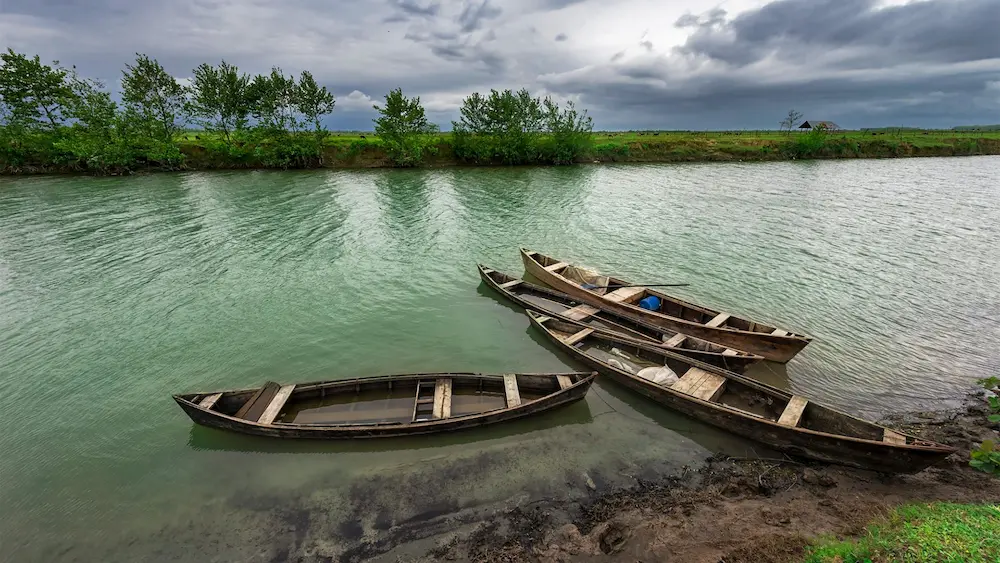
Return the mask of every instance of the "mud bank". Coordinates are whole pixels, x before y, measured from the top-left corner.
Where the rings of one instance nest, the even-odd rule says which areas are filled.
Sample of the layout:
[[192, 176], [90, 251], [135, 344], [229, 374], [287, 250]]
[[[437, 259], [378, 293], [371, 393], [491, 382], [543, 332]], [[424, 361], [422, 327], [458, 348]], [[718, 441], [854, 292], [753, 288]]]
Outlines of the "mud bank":
[[542, 501], [497, 512], [480, 523], [434, 537], [435, 546], [421, 557], [407, 557], [393, 550], [375, 558], [380, 561], [599, 562], [673, 561], [696, 562], [782, 562], [799, 560], [809, 542], [819, 536], [851, 536], [859, 534], [870, 520], [897, 505], [910, 502], [939, 501], [974, 503], [1000, 499], [1000, 480], [968, 467], [968, 449], [986, 439], [998, 439], [998, 425], [989, 426], [982, 399], [971, 399], [965, 408], [953, 411], [912, 413], [890, 417], [883, 422], [917, 435], [956, 446], [961, 450], [939, 465], [913, 475], [887, 475], [784, 458], [751, 460], [712, 456], [700, 468], [685, 468], [679, 474], [653, 480], [640, 480], [630, 487], [602, 492], [594, 485], [590, 498], [583, 501]]

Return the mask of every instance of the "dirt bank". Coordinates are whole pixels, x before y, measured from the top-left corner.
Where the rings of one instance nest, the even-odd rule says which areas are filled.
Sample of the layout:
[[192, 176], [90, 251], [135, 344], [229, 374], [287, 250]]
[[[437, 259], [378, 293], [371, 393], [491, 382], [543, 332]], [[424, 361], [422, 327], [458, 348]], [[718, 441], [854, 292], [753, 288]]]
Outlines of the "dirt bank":
[[998, 439], [997, 425], [988, 426], [986, 409], [981, 400], [973, 400], [961, 411], [915, 413], [892, 417], [884, 422], [913, 434], [959, 447], [961, 451], [940, 465], [913, 475], [888, 475], [792, 460], [745, 460], [714, 456], [703, 467], [652, 482], [643, 481], [627, 489], [596, 493], [585, 503], [541, 502], [500, 513], [468, 534], [439, 538], [439, 545], [420, 560], [428, 561], [571, 562], [649, 562], [656, 561], [711, 562], [782, 562], [799, 560], [807, 543], [818, 535], [851, 536], [861, 532], [870, 519], [901, 503], [927, 501], [978, 502], [1000, 500], [1000, 480], [968, 468], [968, 449], [985, 439]]

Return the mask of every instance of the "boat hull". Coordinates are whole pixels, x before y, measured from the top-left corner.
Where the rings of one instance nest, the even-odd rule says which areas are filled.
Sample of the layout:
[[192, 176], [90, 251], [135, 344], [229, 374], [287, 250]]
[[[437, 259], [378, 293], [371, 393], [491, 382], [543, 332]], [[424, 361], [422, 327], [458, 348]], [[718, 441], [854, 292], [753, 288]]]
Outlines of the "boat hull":
[[784, 336], [725, 328], [716, 328], [659, 313], [626, 303], [611, 301], [580, 286], [555, 273], [548, 271], [531, 256], [525, 249], [521, 249], [522, 261], [527, 272], [544, 283], [578, 300], [607, 310], [628, 318], [632, 318], [673, 331], [760, 356], [768, 360], [783, 363], [788, 362], [811, 341], [807, 337]]

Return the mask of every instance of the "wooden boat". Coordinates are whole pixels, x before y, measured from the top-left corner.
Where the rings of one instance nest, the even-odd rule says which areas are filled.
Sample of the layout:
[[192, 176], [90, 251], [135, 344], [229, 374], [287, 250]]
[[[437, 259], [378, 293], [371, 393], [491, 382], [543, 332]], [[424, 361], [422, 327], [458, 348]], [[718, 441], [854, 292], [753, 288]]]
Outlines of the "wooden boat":
[[194, 422], [209, 427], [268, 437], [337, 439], [342, 438], [369, 438], [414, 435], [450, 431], [502, 422], [540, 413], [580, 400], [585, 396], [597, 373], [510, 374], [442, 373], [396, 375], [285, 385], [269, 382], [258, 388], [215, 392], [174, 395], [174, 400]]
[[[562, 348], [603, 375], [665, 406], [697, 419], [793, 455], [880, 472], [913, 473], [939, 461], [957, 450], [951, 447], [922, 440], [828, 408], [802, 397], [661, 348], [599, 333], [580, 323], [563, 321], [528, 310], [532, 322]], [[658, 373], [664, 365], [680, 379], [656, 383], [639, 374]]]
[[764, 358], [732, 349], [632, 319], [589, 305], [580, 303], [566, 294], [530, 283], [515, 277], [479, 264], [478, 269], [481, 277], [485, 283], [504, 296], [524, 308], [537, 311], [561, 320], [582, 322], [596, 331], [633, 339], [649, 344], [666, 347], [678, 353], [742, 374], [748, 366]]
[[[669, 330], [761, 356], [769, 360], [783, 363], [789, 361], [811, 341], [810, 337], [790, 332], [767, 324], [737, 317], [727, 313], [713, 310], [672, 297], [662, 292], [642, 287], [620, 287], [631, 285], [623, 280], [606, 276], [601, 276], [536, 252], [521, 248], [520, 252], [526, 271], [546, 284], [583, 302]], [[659, 309], [654, 311], [640, 307], [636, 304], [648, 296], [654, 296], [660, 299]]]

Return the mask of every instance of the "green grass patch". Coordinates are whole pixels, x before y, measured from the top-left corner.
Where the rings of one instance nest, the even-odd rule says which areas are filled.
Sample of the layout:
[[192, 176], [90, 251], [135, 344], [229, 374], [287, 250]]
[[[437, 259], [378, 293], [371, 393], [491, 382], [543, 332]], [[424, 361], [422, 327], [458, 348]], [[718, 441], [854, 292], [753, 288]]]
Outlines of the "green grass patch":
[[883, 563], [895, 562], [910, 563], [952, 562], [957, 563], [1000, 563], [1000, 505], [968, 505], [944, 503], [906, 505], [899, 507], [884, 518], [870, 525], [863, 536], [857, 540], [841, 541], [827, 540], [807, 550], [806, 563], [858, 562]]

